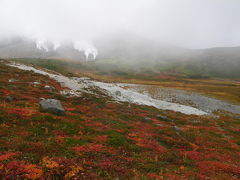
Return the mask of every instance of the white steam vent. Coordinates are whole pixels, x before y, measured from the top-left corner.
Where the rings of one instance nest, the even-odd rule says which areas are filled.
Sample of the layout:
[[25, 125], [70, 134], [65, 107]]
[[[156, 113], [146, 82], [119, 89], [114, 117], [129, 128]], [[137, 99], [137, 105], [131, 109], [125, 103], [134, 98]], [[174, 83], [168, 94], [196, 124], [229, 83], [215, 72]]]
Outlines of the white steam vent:
[[53, 50], [55, 51], [61, 46], [60, 42], [53, 42]]
[[95, 60], [98, 54], [98, 51], [95, 46], [90, 43], [77, 41], [77, 42], [74, 43], [74, 49], [75, 49], [81, 52], [83, 51], [85, 56], [86, 60]]
[[36, 47], [41, 50], [48, 52], [49, 50], [48, 45], [47, 47], [47, 42], [48, 41], [39, 39], [37, 40], [36, 40], [35, 44], [36, 42]]

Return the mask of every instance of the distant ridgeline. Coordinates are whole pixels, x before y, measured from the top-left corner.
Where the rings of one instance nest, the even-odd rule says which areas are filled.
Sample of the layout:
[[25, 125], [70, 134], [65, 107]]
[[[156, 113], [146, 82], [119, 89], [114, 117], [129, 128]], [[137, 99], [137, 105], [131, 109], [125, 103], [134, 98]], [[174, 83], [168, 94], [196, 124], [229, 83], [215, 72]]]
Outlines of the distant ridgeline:
[[[102, 73], [116, 72], [120, 75], [138, 73], [170, 73], [181, 74], [191, 78], [206, 78], [210, 77], [231, 78], [240, 78], [240, 47], [217, 48], [205, 49], [189, 49], [158, 43], [132, 36], [131, 37], [105, 38], [94, 41], [94, 45], [84, 42], [79, 41], [62, 43], [58, 42], [52, 42], [44, 40], [32, 40], [20, 38], [15, 38], [0, 42], [0, 58], [23, 58], [46, 59], [78, 60], [76, 62], [95, 61], [94, 65], [92, 63], [76, 66], [84, 69], [98, 71]], [[72, 62], [66, 63], [71, 65]]]
[[44, 59], [42, 58], [48, 59], [46, 58], [59, 59], [69, 59], [83, 61], [89, 61], [95, 60], [98, 54], [97, 50], [92, 44], [85, 42], [78, 41], [74, 42], [61, 42], [55, 41], [57, 42], [40, 39], [35, 40], [17, 37], [18, 38], [13, 38], [0, 41], [0, 57], [5, 58], [39, 58]]

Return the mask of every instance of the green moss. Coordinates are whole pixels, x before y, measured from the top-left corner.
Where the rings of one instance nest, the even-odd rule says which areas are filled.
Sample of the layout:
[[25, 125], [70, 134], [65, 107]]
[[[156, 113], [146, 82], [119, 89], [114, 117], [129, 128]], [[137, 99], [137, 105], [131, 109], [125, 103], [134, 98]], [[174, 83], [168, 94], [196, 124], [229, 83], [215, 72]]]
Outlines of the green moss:
[[56, 125], [59, 127], [56, 129], [62, 130], [69, 134], [70, 135], [74, 135], [78, 133], [79, 131], [79, 127], [75, 124], [66, 122], [62, 122]]
[[53, 123], [58, 121], [60, 121], [54, 118], [50, 115], [40, 115], [42, 116], [38, 116], [32, 117], [32, 121], [37, 122], [35, 121], [42, 122], [48, 122]]
[[36, 126], [28, 130], [35, 136], [45, 136], [45, 130], [43, 126], [39, 125], [37, 126]]
[[82, 140], [71, 138], [67, 138], [66, 137], [65, 142], [66, 145], [71, 147], [72, 146], [79, 145], [83, 145], [87, 143], [89, 141], [86, 139], [82, 139]]
[[181, 136], [185, 138], [187, 140], [191, 142], [195, 142], [196, 136], [196, 132], [188, 131], [183, 131], [185, 132], [181, 131]]
[[125, 136], [121, 134], [116, 132], [117, 131], [109, 131], [107, 132], [108, 138], [107, 142], [110, 146], [115, 147], [121, 147], [119, 146], [129, 148], [130, 146], [129, 141]]

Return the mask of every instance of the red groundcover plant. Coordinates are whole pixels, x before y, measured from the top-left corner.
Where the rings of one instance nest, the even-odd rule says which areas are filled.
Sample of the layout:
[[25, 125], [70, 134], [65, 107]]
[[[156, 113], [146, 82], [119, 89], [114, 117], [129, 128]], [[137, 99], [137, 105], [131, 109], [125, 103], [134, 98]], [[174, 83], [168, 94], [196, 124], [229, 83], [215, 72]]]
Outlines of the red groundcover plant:
[[23, 161], [11, 161], [13, 162], [9, 162], [6, 166], [1, 169], [0, 173], [3, 178], [4, 176], [4, 179], [26, 179], [24, 178], [31, 179], [38, 179], [43, 175], [43, 171], [41, 167], [35, 166], [37, 165], [27, 163]]

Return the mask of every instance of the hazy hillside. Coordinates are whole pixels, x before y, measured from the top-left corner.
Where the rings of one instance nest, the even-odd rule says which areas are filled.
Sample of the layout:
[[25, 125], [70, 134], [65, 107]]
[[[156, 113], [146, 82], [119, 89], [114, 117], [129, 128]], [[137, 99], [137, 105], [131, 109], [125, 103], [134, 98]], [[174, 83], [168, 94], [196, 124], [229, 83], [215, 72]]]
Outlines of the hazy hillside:
[[[102, 71], [121, 71], [125, 72], [133, 71], [142, 72], [146, 71], [151, 72], [162, 72], [179, 73], [191, 77], [201, 78], [204, 77], [217, 77], [240, 78], [240, 73], [239, 69], [240, 65], [240, 47], [236, 47], [203, 49], [188, 49], [170, 45], [165, 43], [159, 43], [131, 34], [124, 33], [122, 34], [115, 34], [95, 39], [94, 44], [97, 48], [98, 54], [94, 67], [90, 64], [91, 68], [96, 68]], [[80, 51], [75, 48], [73, 42], [69, 42], [62, 44], [57, 49], [53, 43], [49, 42], [45, 42], [40, 48], [36, 46], [36, 42], [32, 40], [20, 38], [13, 38], [11, 39], [0, 41], [0, 57], [5, 58], [30, 58], [53, 59], [71, 59], [79, 61], [86, 61], [84, 50]]]
[[54, 49], [54, 44], [51, 42], [46, 42], [42, 43], [42, 47], [37, 47], [37, 42], [34, 40], [23, 38], [17, 37], [13, 37], [15, 38], [8, 39], [4, 39], [0, 41], [0, 57], [3, 58], [54, 58], [71, 59], [84, 60], [84, 57], [83, 52], [79, 52], [79, 51], [73, 48], [73, 44], [70, 42], [66, 42], [56, 49]]
[[177, 63], [176, 65], [180, 70], [180, 68], [184, 69], [189, 72], [194, 72], [196, 76], [207, 75], [205, 76], [221, 77], [236, 78], [240, 78], [240, 73], [239, 69], [240, 65], [240, 47], [220, 47], [216, 48], [213, 48], [201, 50], [198, 50], [201, 52], [199, 56], [196, 55], [194, 58], [189, 61], [187, 61], [183, 63]]
[[127, 68], [130, 69], [150, 71], [180, 73], [192, 77], [219, 77], [240, 78], [240, 73], [239, 69], [240, 65], [240, 47], [230, 47], [226, 48], [224, 47], [205, 49], [188, 49], [154, 42], [149, 40], [143, 39], [133, 35], [121, 36], [109, 38], [105, 38], [104, 41], [98, 41], [97, 43], [99, 50], [99, 59], [102, 59], [98, 63], [105, 67], [106, 66], [114, 67], [118, 70]]
[[160, 61], [180, 61], [187, 60], [191, 59], [194, 55], [201, 53], [201, 52], [175, 46], [165, 43], [159, 43], [152, 40], [146, 39], [133, 34], [115, 34], [115, 35], [99, 38], [95, 43], [99, 51], [99, 59], [117, 59], [129, 61], [129, 60]]

